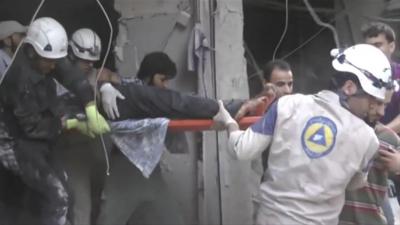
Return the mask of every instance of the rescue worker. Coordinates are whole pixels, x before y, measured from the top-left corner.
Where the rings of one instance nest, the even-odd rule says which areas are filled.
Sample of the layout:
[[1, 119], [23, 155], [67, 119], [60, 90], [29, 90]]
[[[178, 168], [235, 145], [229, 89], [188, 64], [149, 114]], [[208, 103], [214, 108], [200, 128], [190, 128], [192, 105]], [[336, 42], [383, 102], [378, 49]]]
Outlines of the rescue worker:
[[[91, 136], [109, 131], [109, 126], [102, 116], [98, 113], [97, 108], [93, 103], [93, 93], [87, 81], [82, 78], [81, 72], [66, 60], [68, 40], [64, 28], [55, 19], [44, 17], [35, 20], [28, 29], [22, 50], [18, 52], [15, 60], [6, 74], [4, 79], [0, 86], [1, 101], [4, 107], [4, 120], [15, 142], [14, 150], [21, 173], [22, 180], [31, 188], [40, 194], [40, 201], [38, 209], [39, 217], [39, 224], [65, 224], [68, 204], [68, 196], [63, 182], [64, 173], [51, 164], [49, 158], [53, 142], [63, 129], [75, 129], [87, 135]], [[59, 107], [59, 99], [57, 98], [54, 78], [67, 87], [77, 95], [85, 112], [87, 121], [80, 121], [76, 118], [66, 118]]]
[[268, 169], [265, 171], [264, 180], [260, 187], [262, 200], [257, 215], [256, 224], [337, 224], [340, 211], [344, 205], [345, 189], [353, 190], [364, 186], [371, 160], [377, 152], [379, 144], [373, 129], [364, 122], [371, 104], [385, 99], [386, 94], [394, 87], [391, 77], [390, 64], [385, 55], [378, 49], [370, 45], [360, 44], [348, 48], [343, 51], [335, 50], [330, 51], [333, 56], [332, 66], [337, 71], [332, 78], [331, 90], [325, 90], [313, 95], [296, 94], [282, 97], [269, 108], [263, 118], [244, 131], [240, 131], [237, 124], [229, 115], [220, 103], [220, 113], [215, 116], [215, 121], [221, 121], [228, 129], [231, 148], [239, 159], [249, 159], [257, 157], [269, 147]]
[[[68, 176], [67, 183], [71, 199], [68, 218], [72, 224], [92, 224], [91, 217], [96, 217], [100, 203], [101, 193], [106, 172], [106, 163], [102, 143], [99, 137], [93, 138], [82, 134], [78, 132], [64, 132], [57, 140], [53, 153], [55, 162], [63, 168]], [[83, 71], [86, 78], [88, 79], [92, 89], [94, 90], [96, 80], [97, 70], [93, 69], [93, 64], [100, 59], [101, 43], [99, 36], [93, 31], [86, 28], [75, 30], [69, 41], [68, 58], [71, 63]], [[58, 94], [65, 104], [65, 112], [71, 115], [75, 115], [85, 113], [76, 97], [62, 86], [58, 86]], [[103, 135], [106, 149], [110, 149], [109, 139], [108, 135]], [[89, 51], [85, 47], [92, 49], [94, 51]]]

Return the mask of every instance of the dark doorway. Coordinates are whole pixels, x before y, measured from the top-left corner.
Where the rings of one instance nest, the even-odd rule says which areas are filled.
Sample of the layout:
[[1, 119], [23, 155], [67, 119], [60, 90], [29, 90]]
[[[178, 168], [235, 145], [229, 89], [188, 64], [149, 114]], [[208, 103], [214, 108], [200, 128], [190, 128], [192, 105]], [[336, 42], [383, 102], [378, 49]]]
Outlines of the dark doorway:
[[[301, 0], [295, 1], [289, 0], [289, 19], [287, 32], [276, 54], [276, 58], [282, 58], [291, 64], [294, 76], [294, 86], [295, 92], [308, 93], [312, 93], [325, 88], [329, 80], [332, 70], [330, 63], [331, 58], [329, 54], [330, 50], [335, 47], [332, 34], [329, 30], [323, 28], [315, 23]], [[285, 1], [267, 1], [252, 0], [248, 1], [244, 1], [244, 39], [257, 64], [261, 67], [267, 62], [272, 59], [273, 52], [281, 36], [285, 26]], [[335, 14], [333, 1], [310, 1], [323, 21], [331, 21]], [[259, 78], [253, 65], [248, 58], [249, 54], [247, 54], [248, 63], [248, 70], [250, 90], [250, 95], [253, 96], [261, 90], [262, 86]]]

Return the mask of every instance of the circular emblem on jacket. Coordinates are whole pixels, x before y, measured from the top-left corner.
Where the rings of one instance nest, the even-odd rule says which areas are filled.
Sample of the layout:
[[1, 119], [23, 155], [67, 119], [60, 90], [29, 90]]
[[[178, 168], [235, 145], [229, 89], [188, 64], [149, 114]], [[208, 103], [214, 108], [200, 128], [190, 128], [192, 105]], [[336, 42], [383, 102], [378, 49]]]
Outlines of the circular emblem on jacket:
[[319, 158], [324, 156], [330, 153], [334, 146], [335, 145], [337, 130], [336, 124], [330, 119], [326, 117], [322, 116], [316, 116], [309, 119], [302, 132], [302, 146], [304, 150], [308, 157], [313, 158]]

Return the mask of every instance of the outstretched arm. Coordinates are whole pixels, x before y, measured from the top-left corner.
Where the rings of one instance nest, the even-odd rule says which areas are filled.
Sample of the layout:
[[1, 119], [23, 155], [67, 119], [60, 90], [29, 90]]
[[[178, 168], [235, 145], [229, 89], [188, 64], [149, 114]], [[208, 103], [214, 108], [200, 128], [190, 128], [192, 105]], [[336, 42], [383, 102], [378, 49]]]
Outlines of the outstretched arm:
[[200, 118], [212, 118], [218, 111], [218, 103], [214, 100], [186, 94], [180, 93], [176, 91], [170, 90], [147, 86], [138, 85], [133, 83], [113, 86], [126, 98], [117, 101], [120, 116], [117, 120], [122, 120], [134, 118], [146, 118], [165, 117], [173, 119]]

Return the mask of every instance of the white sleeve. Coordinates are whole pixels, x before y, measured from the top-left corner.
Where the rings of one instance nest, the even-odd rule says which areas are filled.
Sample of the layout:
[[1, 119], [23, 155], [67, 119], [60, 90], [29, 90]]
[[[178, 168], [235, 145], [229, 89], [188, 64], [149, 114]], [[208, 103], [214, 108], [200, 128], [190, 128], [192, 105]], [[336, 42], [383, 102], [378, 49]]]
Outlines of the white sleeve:
[[260, 155], [269, 146], [272, 139], [272, 136], [262, 134], [255, 132], [250, 128], [244, 131], [239, 130], [230, 133], [229, 141], [229, 145], [230, 149], [234, 152], [238, 159], [243, 160], [249, 159], [253, 159]]

